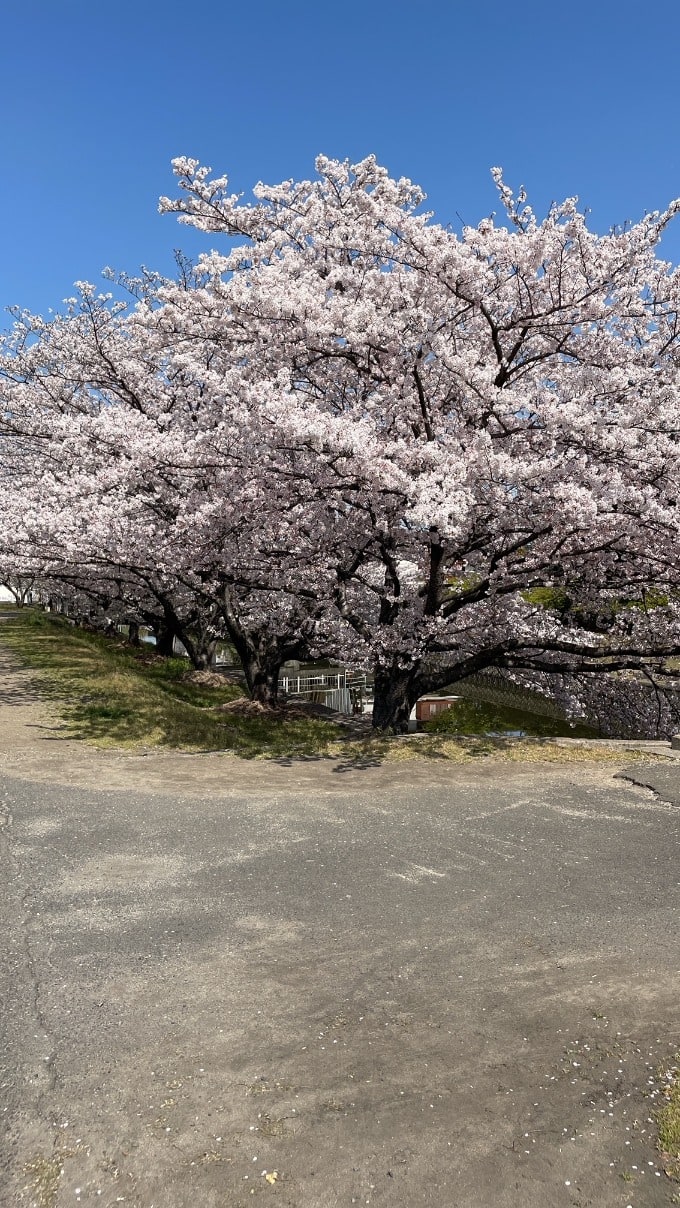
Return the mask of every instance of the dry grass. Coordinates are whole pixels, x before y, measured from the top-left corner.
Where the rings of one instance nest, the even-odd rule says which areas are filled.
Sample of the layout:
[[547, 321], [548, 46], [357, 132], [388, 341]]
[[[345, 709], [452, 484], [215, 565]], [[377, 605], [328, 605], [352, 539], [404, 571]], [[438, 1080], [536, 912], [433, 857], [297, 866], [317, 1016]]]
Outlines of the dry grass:
[[[619, 748], [573, 743], [559, 745], [550, 739], [466, 737], [448, 737], [423, 734], [399, 737], [368, 736], [366, 739], [331, 743], [326, 748], [325, 754], [346, 758], [351, 757], [359, 761], [377, 760], [391, 762], [408, 762], [419, 759], [440, 760], [452, 763], [463, 763], [482, 758], [497, 761], [567, 764], [590, 762], [617, 762], [628, 752]], [[634, 751], [636, 758], [640, 758], [640, 751]]]
[[[680, 1181], [680, 1067], [676, 1065], [663, 1072], [666, 1103], [656, 1113], [656, 1121], [659, 1135], [658, 1146], [663, 1162], [664, 1169], [669, 1178]], [[680, 1053], [675, 1060], [680, 1061]]]

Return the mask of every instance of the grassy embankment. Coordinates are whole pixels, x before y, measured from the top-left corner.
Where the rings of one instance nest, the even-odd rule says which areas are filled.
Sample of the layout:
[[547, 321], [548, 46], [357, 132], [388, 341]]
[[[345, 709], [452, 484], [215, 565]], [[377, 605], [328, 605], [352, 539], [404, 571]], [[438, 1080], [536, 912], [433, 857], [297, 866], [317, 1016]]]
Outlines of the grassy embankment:
[[563, 748], [528, 739], [514, 741], [435, 734], [422, 734], [410, 740], [369, 735], [364, 738], [349, 737], [334, 723], [307, 716], [266, 715], [249, 716], [221, 711], [221, 707], [244, 693], [237, 683], [196, 683], [183, 659], [163, 659], [147, 649], [136, 650], [122, 642], [76, 628], [63, 618], [28, 608], [6, 618], [0, 626], [0, 639], [32, 673], [39, 693], [61, 720], [63, 738], [84, 740], [97, 746], [132, 749], [169, 748], [193, 751], [225, 751], [244, 757], [340, 757], [359, 762], [425, 757], [458, 762], [481, 756], [499, 755], [509, 759], [566, 761], [615, 757], [614, 752], [577, 747]]
[[[668, 1177], [676, 1182], [680, 1182], [680, 1052], [676, 1057], [677, 1063], [670, 1070], [660, 1072], [665, 1084], [664, 1091], [666, 1102], [655, 1114], [659, 1137], [658, 1147], [661, 1154], [665, 1171]], [[680, 1203], [680, 1193], [673, 1197], [673, 1203]]]

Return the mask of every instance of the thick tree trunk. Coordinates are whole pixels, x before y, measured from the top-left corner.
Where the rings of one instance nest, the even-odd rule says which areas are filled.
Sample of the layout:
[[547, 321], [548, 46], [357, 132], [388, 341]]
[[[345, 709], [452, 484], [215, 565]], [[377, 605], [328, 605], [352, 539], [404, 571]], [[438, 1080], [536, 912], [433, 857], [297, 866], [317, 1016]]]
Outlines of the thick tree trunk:
[[175, 634], [173, 629], [168, 625], [166, 621], [159, 621], [154, 626], [154, 635], [156, 639], [156, 652], [166, 657], [171, 657], [175, 651], [173, 646]]
[[417, 669], [405, 670], [394, 667], [376, 667], [374, 675], [374, 700], [372, 723], [374, 729], [395, 734], [408, 732], [410, 712], [420, 693], [420, 689], [416, 683]]
[[131, 645], [138, 647], [140, 646], [140, 625], [136, 622], [130, 622], [128, 626], [128, 639]]
[[173, 657], [176, 653], [174, 646], [175, 639], [182, 643], [192, 667], [197, 670], [205, 670], [210, 669], [214, 666], [218, 639], [184, 628], [181, 624], [171, 625], [164, 621], [156, 624], [154, 629], [156, 640], [156, 652], [166, 657]]
[[214, 667], [215, 661], [217, 643], [215, 639], [205, 640], [200, 640], [184, 635], [181, 640], [183, 641], [193, 667], [197, 670], [209, 670]]
[[235, 650], [242, 665], [248, 690], [253, 699], [274, 707], [278, 704], [278, 685], [281, 666], [290, 658], [302, 659], [308, 656], [308, 648], [305, 638], [298, 635], [278, 634], [266, 628], [249, 630], [242, 624], [229, 592], [225, 589], [222, 615], [229, 639]]
[[264, 641], [257, 642], [230, 619], [227, 624], [230, 639], [242, 664], [248, 690], [252, 699], [273, 707], [278, 704], [278, 684], [280, 668], [285, 660], [286, 654], [277, 643]]
[[269, 658], [264, 661], [256, 655], [246, 661], [242, 660], [247, 684], [252, 699], [269, 706], [275, 707], [278, 702], [278, 686], [281, 661], [278, 657]]
[[280, 667], [287, 657], [285, 642], [281, 643], [262, 633], [249, 633], [242, 627], [227, 598], [223, 612], [223, 616], [229, 638], [237, 654], [242, 666], [248, 691], [252, 699], [274, 708], [278, 702], [278, 684]]

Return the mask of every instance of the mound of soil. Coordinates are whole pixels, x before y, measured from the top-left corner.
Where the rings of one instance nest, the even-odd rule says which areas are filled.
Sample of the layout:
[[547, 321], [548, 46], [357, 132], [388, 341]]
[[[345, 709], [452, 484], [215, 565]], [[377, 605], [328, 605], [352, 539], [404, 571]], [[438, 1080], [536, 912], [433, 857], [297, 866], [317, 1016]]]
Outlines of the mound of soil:
[[201, 670], [193, 669], [186, 672], [182, 677], [185, 682], [212, 687], [223, 687], [227, 684], [235, 682], [226, 675], [214, 670], [206, 669]]
[[270, 706], [246, 697], [240, 697], [215, 707], [217, 711], [230, 713], [246, 717], [266, 716], [283, 720], [305, 717], [319, 717], [328, 720], [333, 720], [336, 716], [333, 711], [317, 704], [311, 703], [288, 703], [282, 702], [276, 706]]

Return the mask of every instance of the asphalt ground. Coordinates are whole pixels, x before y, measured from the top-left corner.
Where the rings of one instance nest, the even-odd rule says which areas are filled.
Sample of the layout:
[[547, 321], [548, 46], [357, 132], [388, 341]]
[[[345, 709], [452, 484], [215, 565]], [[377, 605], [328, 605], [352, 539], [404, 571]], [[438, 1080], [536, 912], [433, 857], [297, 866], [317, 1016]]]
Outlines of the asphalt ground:
[[125, 784], [114, 756], [83, 757], [69, 785], [68, 761], [32, 768], [28, 746], [6, 762], [0, 783], [3, 821], [0, 838], [3, 1012], [0, 1018], [0, 1109], [5, 1125], [0, 1161], [2, 1206], [128, 1205], [137, 1208], [235, 1208], [260, 1202], [307, 1208], [357, 1204], [478, 1208], [577, 1206], [653, 1208], [671, 1203], [679, 1188], [666, 1177], [655, 1144], [654, 1112], [680, 1043], [678, 910], [679, 764], [505, 765], [493, 762], [424, 771], [420, 765], [352, 770], [203, 763], [203, 776], [166, 776], [139, 760], [126, 763]]

